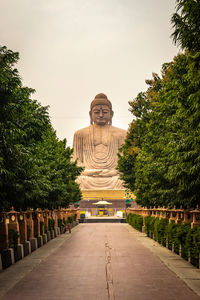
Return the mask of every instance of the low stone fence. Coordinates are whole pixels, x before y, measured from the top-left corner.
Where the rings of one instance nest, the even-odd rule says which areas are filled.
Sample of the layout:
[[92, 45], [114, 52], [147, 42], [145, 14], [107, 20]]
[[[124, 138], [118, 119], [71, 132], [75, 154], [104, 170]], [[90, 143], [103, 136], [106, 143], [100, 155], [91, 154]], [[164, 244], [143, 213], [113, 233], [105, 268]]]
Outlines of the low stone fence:
[[40, 209], [34, 210], [28, 210], [24, 212], [20, 211], [21, 212], [15, 211], [13, 207], [10, 212], [0, 212], [0, 270], [8, 267], [12, 264], [21, 259], [46, 243], [60, 234], [71, 230], [71, 227], [77, 225], [77, 221], [80, 217], [80, 211], [76, 209], [67, 209], [47, 210], [49, 209], [41, 210]]
[[127, 214], [131, 213], [143, 216], [144, 217], [149, 216], [163, 218], [167, 218], [169, 219], [169, 223], [174, 222], [177, 224], [186, 223], [190, 223], [192, 228], [195, 226], [200, 226], [200, 210], [198, 204], [195, 209], [187, 209], [179, 208], [181, 209], [176, 209], [176, 207], [170, 209], [170, 208], [161, 207], [155, 208], [157, 207], [151, 208], [142, 207], [136, 208], [128, 208], [126, 211]]

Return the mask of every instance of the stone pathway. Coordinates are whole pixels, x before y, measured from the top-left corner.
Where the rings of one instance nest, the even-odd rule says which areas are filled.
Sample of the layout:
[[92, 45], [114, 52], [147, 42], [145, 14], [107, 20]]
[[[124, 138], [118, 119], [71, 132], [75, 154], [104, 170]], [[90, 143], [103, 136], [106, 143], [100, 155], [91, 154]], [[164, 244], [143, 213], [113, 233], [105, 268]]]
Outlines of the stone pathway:
[[[139, 233], [126, 224], [98, 224], [81, 224], [72, 230], [72, 234], [61, 235], [16, 264], [0, 273], [0, 293], [1, 299], [7, 300], [11, 299], [20, 300], [24, 299], [65, 300], [69, 299], [94, 300], [112, 300], [153, 299], [160, 300], [189, 299], [191, 300], [200, 299], [200, 271], [194, 268], [177, 256], [148, 238], [143, 234]], [[187, 279], [195, 281], [193, 288], [196, 293], [182, 280], [178, 276], [184, 279], [188, 284]], [[182, 271], [182, 275], [178, 274]]]

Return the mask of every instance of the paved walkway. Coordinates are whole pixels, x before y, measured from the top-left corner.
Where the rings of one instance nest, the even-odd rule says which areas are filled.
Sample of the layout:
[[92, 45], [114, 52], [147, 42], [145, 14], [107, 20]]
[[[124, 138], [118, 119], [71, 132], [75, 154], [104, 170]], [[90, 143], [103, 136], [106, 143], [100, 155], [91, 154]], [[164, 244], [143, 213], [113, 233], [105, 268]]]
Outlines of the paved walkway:
[[[188, 299], [192, 300], [200, 299], [200, 271], [191, 266], [176, 255], [170, 252], [142, 234], [136, 231], [126, 224], [94, 224], [81, 224], [72, 230], [72, 234], [61, 235], [16, 264], [0, 273], [0, 298], [6, 300], [12, 299], [29, 300], [35, 299], [54, 300], [75, 299], [88, 300], [109, 300], [156, 299], [168, 300], [181, 299], [181, 300]], [[192, 288], [192, 289], [186, 285], [185, 280]], [[185, 281], [181, 280], [179, 277], [183, 278]]]

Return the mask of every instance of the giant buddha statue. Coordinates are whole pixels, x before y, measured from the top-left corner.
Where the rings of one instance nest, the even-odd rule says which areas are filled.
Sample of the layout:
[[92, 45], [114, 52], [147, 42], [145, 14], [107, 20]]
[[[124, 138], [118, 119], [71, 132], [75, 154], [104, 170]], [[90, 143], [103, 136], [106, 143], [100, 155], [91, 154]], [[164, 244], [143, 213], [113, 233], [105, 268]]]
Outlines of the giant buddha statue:
[[112, 126], [112, 119], [113, 115], [112, 106], [106, 95], [101, 93], [101, 94], [96, 95], [95, 99], [91, 102], [90, 111], [90, 126], [76, 131], [74, 135], [73, 148], [74, 150], [73, 159], [78, 161], [78, 165], [85, 168], [77, 180], [82, 190], [94, 189], [96, 190], [109, 189], [116, 190], [123, 189], [122, 181], [119, 179], [118, 172], [116, 169], [118, 158], [117, 153], [126, 136], [126, 130]]

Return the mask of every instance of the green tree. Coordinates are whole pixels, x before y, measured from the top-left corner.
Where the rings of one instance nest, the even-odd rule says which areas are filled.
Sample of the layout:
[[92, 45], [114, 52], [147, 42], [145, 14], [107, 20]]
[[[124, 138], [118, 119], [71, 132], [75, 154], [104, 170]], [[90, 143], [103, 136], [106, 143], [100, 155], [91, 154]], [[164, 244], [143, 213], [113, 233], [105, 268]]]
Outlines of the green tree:
[[1, 47], [0, 50], [0, 154], [1, 168], [0, 177], [1, 199], [1, 205], [7, 208], [13, 205], [14, 198], [20, 201], [33, 189], [29, 187], [34, 185], [34, 182], [30, 182], [29, 177], [30, 179], [33, 169], [33, 163], [30, 149], [37, 141], [41, 139], [42, 133], [49, 124], [49, 119], [46, 107], [42, 107], [39, 103], [30, 99], [30, 97], [34, 90], [22, 86], [21, 80], [17, 70], [14, 67], [19, 58], [19, 54], [13, 52], [5, 47]]
[[75, 180], [80, 174], [83, 169], [79, 167], [77, 167], [77, 163], [71, 161], [73, 151], [70, 147], [66, 147], [66, 140], [59, 141], [54, 130], [52, 129], [47, 132], [42, 141], [38, 143], [37, 147], [35, 151], [36, 168], [40, 178], [44, 178], [46, 180], [45, 184], [42, 184], [41, 189], [44, 194], [43, 198], [43, 203], [41, 203], [41, 197], [36, 192], [35, 207], [46, 207], [51, 208], [66, 207], [70, 204], [68, 203], [77, 201], [81, 199], [81, 195], [79, 187]]
[[191, 51], [200, 51], [200, 1], [198, 0], [176, 0], [177, 6], [176, 14], [175, 12], [173, 15], [171, 21], [173, 25], [174, 31], [172, 35], [173, 39], [175, 43], [176, 44], [180, 45], [182, 49], [188, 49]]
[[199, 164], [200, 157], [198, 149], [200, 145], [199, 133], [199, 112], [200, 98], [199, 90], [200, 78], [199, 55], [193, 56], [190, 53], [178, 55], [163, 73], [162, 82], [162, 87], [156, 95], [157, 102], [152, 111], [150, 121], [146, 123], [147, 130], [143, 138], [141, 150], [137, 158], [135, 166], [136, 179], [135, 186], [135, 191], [138, 203], [142, 205], [153, 205], [188, 206], [193, 207], [199, 203], [199, 195], [198, 191], [200, 187]]
[[41, 208], [50, 207], [67, 206], [69, 203], [80, 199], [81, 195], [80, 189], [75, 180], [80, 173], [82, 169], [78, 167], [76, 163], [71, 163], [72, 149], [66, 146], [66, 140], [59, 141], [51, 125], [48, 113], [48, 107], [44, 107], [35, 100], [30, 99], [34, 90], [23, 86], [18, 71], [14, 67], [19, 58], [19, 54], [10, 50], [5, 47], [0, 47], [0, 191], [1, 209], [9, 209], [13, 206], [17, 209], [25, 209], [28, 207], [43, 207]]
[[148, 91], [144, 93], [140, 92], [133, 101], [129, 101], [130, 109], [129, 109], [133, 115], [134, 119], [131, 123], [124, 143], [119, 150], [118, 157], [118, 164], [117, 168], [120, 174], [120, 178], [124, 181], [126, 187], [133, 191], [135, 190], [135, 182], [136, 178], [135, 173], [135, 167], [136, 159], [141, 149], [141, 144], [145, 135], [147, 128], [146, 124], [150, 119], [152, 109], [155, 105], [155, 96], [160, 88], [160, 79], [157, 74], [153, 73], [153, 80], [147, 80], [146, 82], [149, 86]]
[[121, 177], [129, 188], [136, 194], [137, 203], [144, 206], [157, 205], [193, 207], [200, 203], [199, 193], [200, 185], [200, 156], [199, 152], [200, 142], [200, 88], [200, 21], [199, 17], [200, 13], [200, 2], [193, 0], [177, 0], [177, 9], [172, 18], [172, 22], [174, 29], [172, 36], [175, 43], [181, 45], [182, 49], [185, 49], [185, 53], [177, 55], [172, 62], [163, 65], [161, 79], [155, 73], [152, 80], [145, 81], [150, 85], [146, 93], [140, 93], [133, 102], [129, 103], [131, 107], [130, 109], [133, 114], [134, 119], [129, 129], [127, 137], [119, 155], [119, 169]]

